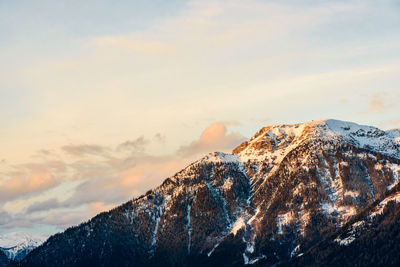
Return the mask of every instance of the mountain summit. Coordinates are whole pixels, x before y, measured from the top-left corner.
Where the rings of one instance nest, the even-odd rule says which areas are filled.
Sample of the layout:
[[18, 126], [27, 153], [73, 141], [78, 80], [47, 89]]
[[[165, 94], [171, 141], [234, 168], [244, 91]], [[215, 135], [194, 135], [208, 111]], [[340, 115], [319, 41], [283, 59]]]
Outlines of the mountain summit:
[[[209, 154], [164, 181], [159, 187], [108, 212], [101, 213], [87, 222], [50, 237], [47, 241], [29, 254], [20, 264], [28, 266], [160, 266], [191, 266], [198, 265], [239, 266], [249, 264], [269, 265], [288, 264], [319, 265], [311, 259], [326, 260], [315, 247], [322, 242], [326, 242], [325, 256], [334, 250], [339, 255], [363, 238], [362, 232], [354, 230], [348, 225], [357, 219], [374, 234], [388, 207], [398, 201], [396, 193], [400, 168], [400, 130], [384, 131], [374, 127], [336, 120], [319, 120], [300, 124], [267, 126], [261, 129], [249, 140], [236, 147], [231, 154], [217, 152]], [[384, 258], [375, 263], [387, 263]], [[379, 253], [371, 249], [370, 253], [375, 255]], [[400, 216], [400, 211], [390, 216]]]
[[31, 251], [45, 241], [44, 237], [40, 235], [32, 235], [21, 232], [11, 232], [0, 236], [0, 250], [11, 260], [17, 260], [17, 261], [21, 260]]

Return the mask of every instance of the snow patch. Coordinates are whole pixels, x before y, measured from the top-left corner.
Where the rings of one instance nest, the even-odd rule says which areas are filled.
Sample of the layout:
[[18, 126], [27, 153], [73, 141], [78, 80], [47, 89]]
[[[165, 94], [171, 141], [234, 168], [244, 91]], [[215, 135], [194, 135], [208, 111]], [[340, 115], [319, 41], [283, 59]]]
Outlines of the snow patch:
[[191, 206], [192, 205], [188, 204], [187, 211], [187, 223], [188, 239], [188, 245], [187, 249], [188, 251], [188, 255], [190, 254], [191, 244], [191, 220], [190, 216], [191, 210]]
[[309, 211], [305, 212], [303, 211], [305, 210], [301, 210], [299, 213], [300, 221], [300, 228], [299, 228], [301, 235], [305, 236], [305, 229], [311, 218], [310, 213]]
[[377, 206], [374, 212], [373, 211], [369, 217], [372, 218], [383, 213], [383, 211], [387, 204], [391, 201], [395, 201], [396, 203], [400, 203], [400, 192], [399, 192], [392, 196], [390, 196], [381, 201]]
[[359, 197], [359, 192], [355, 191], [353, 191], [349, 190], [344, 193], [345, 196], [349, 196], [355, 199], [355, 198]]
[[337, 210], [332, 203], [330, 203], [324, 202], [326, 203], [321, 203], [321, 208], [324, 212], [328, 214], [333, 214], [331, 213], [337, 212]]
[[369, 126], [359, 125], [355, 123], [335, 120], [326, 120], [326, 124], [328, 128], [345, 141], [357, 146], [363, 148], [375, 151], [380, 153], [398, 158], [400, 157], [400, 149], [393, 133], [389, 131], [385, 132], [375, 127]]
[[339, 163], [340, 166], [344, 166], [347, 167], [348, 166], [348, 162], [345, 162], [343, 161]]
[[237, 232], [241, 229], [245, 227], [246, 227], [246, 225], [243, 217], [240, 217], [235, 223], [232, 229], [231, 228], [231, 233], [233, 233], [236, 237]]
[[389, 190], [393, 188], [394, 186], [398, 184], [399, 180], [400, 166], [396, 164], [391, 164], [390, 167], [391, 171], [392, 169], [394, 180], [392, 184], [387, 186], [388, 191]]
[[340, 244], [340, 245], [344, 245], [347, 246], [351, 243], [356, 239], [354, 236], [350, 236], [343, 239], [337, 238], [334, 241]]
[[202, 162], [223, 163], [241, 163], [241, 161], [239, 157], [235, 154], [228, 154], [220, 152], [215, 152], [209, 154], [199, 161]]
[[357, 212], [356, 208], [352, 206], [341, 206], [337, 208], [338, 214], [339, 212], [341, 219], [342, 217], [342, 222], [346, 222], [349, 217], [353, 216], [358, 213]]
[[294, 219], [294, 215], [292, 211], [277, 216], [277, 222], [278, 234], [283, 234], [282, 227], [285, 225], [289, 225]]
[[[247, 259], [247, 264], [245, 261], [245, 265], [251, 265], [257, 263], [259, 260], [267, 258], [265, 255], [261, 255], [261, 256], [250, 259], [252, 260]], [[245, 255], [244, 256], [245, 258]]]
[[297, 255], [300, 249], [300, 245], [297, 245], [291, 252], [290, 256], [291, 258]]

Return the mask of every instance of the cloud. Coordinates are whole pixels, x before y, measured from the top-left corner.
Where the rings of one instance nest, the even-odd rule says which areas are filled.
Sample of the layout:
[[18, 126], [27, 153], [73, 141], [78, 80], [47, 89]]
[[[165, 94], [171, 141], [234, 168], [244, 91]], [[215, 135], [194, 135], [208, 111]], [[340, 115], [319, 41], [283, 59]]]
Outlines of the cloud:
[[3, 226], [8, 224], [13, 221], [13, 217], [7, 212], [2, 210], [0, 210], [0, 226]]
[[85, 144], [81, 145], [67, 145], [62, 147], [62, 151], [63, 150], [67, 153], [74, 156], [96, 155], [103, 155], [107, 152], [107, 148], [104, 147], [99, 145], [94, 145]]
[[156, 54], [169, 52], [174, 48], [167, 44], [163, 42], [157, 41], [144, 40], [139, 37], [131, 36], [106, 36], [104, 37], [96, 38], [90, 42], [97, 48], [106, 49], [133, 51], [141, 53], [152, 54]]
[[144, 152], [146, 148], [146, 147], [149, 143], [150, 142], [143, 137], [145, 136], [141, 136], [134, 140], [129, 140], [122, 143], [117, 146], [117, 150], [120, 151], [129, 151], [133, 153], [140, 152]]
[[17, 165], [13, 167], [20, 170], [22, 169], [29, 173], [34, 172], [49, 172], [55, 174], [55, 173], [59, 174], [66, 171], [66, 163], [60, 160], [54, 159], [50, 159], [43, 162], [37, 163], [38, 162], [33, 162]]
[[201, 153], [207, 153], [217, 151], [224, 151], [222, 152], [230, 151], [239, 144], [245, 140], [243, 136], [237, 133], [228, 133], [225, 124], [221, 123], [213, 123], [204, 130], [199, 139], [193, 142], [186, 146], [181, 146], [178, 151], [178, 154], [186, 156], [189, 155], [195, 155]]
[[387, 107], [384, 102], [381, 95], [377, 94], [375, 95], [374, 95], [370, 102], [368, 111], [369, 110], [370, 112], [381, 113], [387, 112], [386, 111]]
[[52, 151], [44, 149], [42, 149], [38, 151], [38, 153], [43, 155], [47, 156], [52, 154]]
[[[60, 153], [53, 151], [49, 154], [46, 149], [40, 150], [45, 157], [33, 158], [37, 161], [11, 166], [11, 170], [3, 173], [7, 177], [0, 185], [0, 202], [5, 209], [0, 212], [0, 226], [5, 229], [20, 227], [30, 228], [39, 225], [55, 226], [60, 230], [86, 220], [100, 212], [108, 210], [160, 185], [163, 181], [202, 155], [215, 150], [229, 151], [244, 139], [239, 133], [229, 133], [226, 125], [239, 125], [233, 121], [226, 121], [212, 124], [205, 129], [198, 139], [185, 146], [181, 146], [175, 153], [161, 156], [149, 155], [143, 152], [151, 142], [162, 144], [166, 142], [166, 137], [158, 132], [151, 139], [147, 139], [143, 136], [123, 142], [114, 147], [99, 145], [65, 145], [60, 148]], [[77, 182], [75, 186], [67, 190], [66, 184], [73, 181]], [[17, 211], [13, 209], [21, 205]]]
[[43, 217], [31, 217], [26, 221], [24, 226], [34, 225], [35, 224], [48, 225], [52, 225], [57, 227], [58, 229], [63, 230], [76, 224], [80, 222], [84, 222], [97, 214], [101, 212], [110, 210], [115, 205], [107, 205], [100, 201], [89, 204], [85, 209], [78, 209], [66, 211], [61, 211], [53, 210], [49, 212]]
[[91, 204], [89, 208], [91, 210], [91, 214], [97, 214], [101, 212], [107, 211], [116, 206], [112, 205], [107, 205], [103, 202], [99, 201]]
[[[109, 161], [109, 165], [105, 166], [101, 165], [102, 172], [96, 172], [96, 175], [91, 174], [89, 175], [85, 174], [86, 178], [82, 177], [83, 182], [76, 187], [71, 197], [61, 203], [62, 206], [68, 207], [72, 207], [88, 203], [96, 202], [100, 200], [107, 205], [111, 204], [115, 205], [120, 204], [133, 198], [161, 184], [162, 181], [176, 172], [188, 164], [191, 159], [183, 159], [174, 155], [164, 156], [156, 156], [143, 155], [135, 157], [114, 159]], [[97, 165], [94, 162], [91, 168], [95, 169]], [[128, 164], [124, 162], [134, 162], [134, 164]]]
[[139, 192], [132, 189], [132, 187], [126, 188], [123, 187], [118, 178], [118, 174], [114, 174], [111, 176], [92, 177], [85, 180], [75, 188], [73, 194], [66, 200], [60, 204], [67, 207], [74, 207], [94, 202], [100, 201], [100, 200], [108, 204], [114, 204], [121, 203], [128, 200], [132, 198], [139, 193]]
[[35, 220], [31, 220], [31, 224], [36, 223], [44, 224], [53, 225], [57, 226], [60, 230], [62, 230], [70, 226], [74, 225], [78, 222], [82, 222], [88, 219], [88, 215], [87, 211], [63, 211], [61, 212], [51, 211], [44, 217], [38, 218]]
[[47, 200], [39, 202], [35, 202], [27, 208], [26, 213], [28, 214], [36, 212], [44, 211], [48, 211], [52, 209], [59, 208], [60, 206], [60, 204], [57, 198], [52, 198]]
[[166, 138], [165, 135], [163, 135], [159, 133], [158, 133], [154, 135], [153, 140], [158, 143], [163, 144], [167, 143], [166, 142]]
[[394, 119], [390, 120], [387, 120], [380, 123], [378, 127], [384, 129], [389, 129], [400, 128], [400, 119]]
[[389, 106], [386, 102], [385, 99], [386, 94], [382, 93], [375, 93], [370, 99], [368, 107], [363, 113], [366, 114], [373, 114], [371, 113], [378, 114], [382, 114], [387, 112], [390, 107]]
[[14, 176], [9, 177], [0, 184], [0, 201], [8, 201], [22, 196], [27, 197], [28, 195], [37, 194], [56, 185], [59, 181], [52, 176], [49, 172], [43, 172], [35, 172], [27, 174], [18, 173]]
[[1, 166], [0, 177], [0, 203], [8, 202], [20, 199], [28, 199], [39, 195], [59, 185], [68, 179], [68, 165], [62, 161], [55, 159], [51, 159], [43, 162], [30, 162], [22, 164], [17, 164], [11, 165], [9, 164]]
[[[138, 114], [130, 127], [145, 125], [151, 119], [154, 124], [165, 122], [171, 128], [182, 122], [212, 116], [222, 110], [231, 114], [231, 118], [239, 118], [243, 113], [272, 114], [260, 107], [270, 107], [270, 111], [277, 111], [283, 103], [275, 100], [282, 95], [286, 99], [296, 99], [296, 93], [306, 99], [308, 92], [326, 91], [326, 83], [338, 89], [336, 81], [371, 76], [364, 65], [349, 69], [332, 64], [344, 58], [339, 42], [332, 51], [330, 41], [319, 46], [314, 45], [325, 41], [308, 34], [312, 32], [329, 32], [323, 23], [331, 23], [334, 15], [355, 17], [353, 11], [365, 7], [361, 4], [325, 2], [317, 5], [292, 5], [258, 1], [197, 1], [189, 3], [184, 11], [177, 16], [157, 22], [146, 31], [113, 36], [103, 36], [88, 40], [90, 53], [71, 54], [61, 58], [69, 58], [68, 62], [55, 60], [46, 66], [34, 65], [25, 78], [33, 88], [53, 88], [57, 85], [58, 91], [42, 89], [38, 99], [51, 99], [40, 106], [43, 120], [41, 126], [46, 129], [55, 122], [73, 121], [80, 125], [86, 125], [90, 122], [100, 125], [127, 127], [126, 119], [121, 120], [114, 114], [124, 114], [130, 118]], [[72, 180], [78, 183], [63, 200], [55, 193], [42, 194], [42, 199], [29, 202], [26, 212], [38, 214], [50, 210], [45, 218], [41, 216], [36, 222], [64, 225], [77, 223], [90, 213], [102, 210], [132, 198], [160, 184], [164, 179], [204, 154], [214, 151], [229, 152], [244, 140], [243, 135], [228, 131], [227, 127], [236, 125], [233, 120], [213, 124], [206, 128], [197, 140], [181, 146], [176, 153], [165, 156], [153, 156], [145, 154], [150, 143], [165, 144], [165, 136], [158, 134], [129, 139], [115, 146], [104, 146], [100, 144], [71, 144], [63, 146], [60, 157], [65, 161], [58, 164], [47, 161], [42, 164], [32, 163], [17, 168], [12, 189], [14, 196], [0, 197], [3, 201], [17, 198], [24, 199], [32, 192], [49, 192], [53, 181], [67, 182]], [[79, 88], [82, 97], [77, 98], [70, 88]], [[55, 161], [56, 155], [42, 152], [47, 158]], [[329, 62], [329, 68], [321, 69], [321, 62]], [[92, 112], [85, 112], [89, 100]], [[33, 173], [44, 175], [41, 179], [34, 178]], [[382, 109], [378, 103], [372, 103], [376, 110]], [[372, 53], [368, 48], [360, 58]], [[85, 211], [71, 211], [78, 206]], [[353, 47], [359, 52], [360, 44]], [[372, 72], [376, 77], [382, 72]], [[303, 99], [297, 99], [304, 106]], [[82, 135], [94, 133], [86, 131]], [[55, 107], [54, 102], [61, 103]]]
[[3, 228], [24, 227], [32, 227], [39, 224], [56, 226], [60, 230], [88, 219], [99, 212], [108, 210], [160, 185], [163, 181], [203, 155], [215, 151], [224, 151], [229, 152], [245, 139], [238, 133], [228, 131], [227, 125], [238, 126], [238, 121], [225, 121], [211, 124], [203, 131], [198, 139], [172, 153], [165, 155], [150, 155], [145, 153], [147, 146], [165, 144], [166, 138], [163, 134], [157, 133], [148, 139], [143, 136], [123, 142], [115, 146], [106, 146], [98, 144], [85, 145], [77, 145], [71, 144], [60, 147], [59, 151], [54, 150], [49, 153], [43, 148], [45, 157], [34, 157], [34, 161], [16, 165], [11, 165], [9, 170], [3, 172], [6, 178], [0, 185], [0, 202], [4, 208], [1, 223]]

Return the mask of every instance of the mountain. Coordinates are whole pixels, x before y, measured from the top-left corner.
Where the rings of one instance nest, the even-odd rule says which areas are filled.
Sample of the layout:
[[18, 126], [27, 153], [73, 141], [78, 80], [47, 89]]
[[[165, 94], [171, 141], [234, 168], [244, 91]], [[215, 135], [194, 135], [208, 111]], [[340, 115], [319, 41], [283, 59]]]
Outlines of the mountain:
[[0, 250], [0, 265], [1, 267], [4, 266], [8, 266], [10, 261], [7, 256], [4, 252]]
[[[340, 250], [348, 239], [346, 228], [353, 219], [385, 197], [396, 188], [400, 172], [400, 130], [383, 131], [378, 128], [334, 120], [320, 120], [306, 123], [290, 125], [275, 125], [264, 127], [251, 138], [234, 149], [232, 154], [214, 152], [193, 163], [165, 181], [157, 188], [108, 212], [101, 213], [87, 222], [50, 237], [46, 242], [33, 251], [20, 263], [24, 266], [183, 266], [241, 266], [245, 264], [271, 265], [284, 264], [303, 259], [309, 260], [306, 265], [312, 263], [312, 252], [318, 249], [317, 245], [340, 232], [333, 241]], [[365, 226], [373, 232], [374, 227]]]
[[367, 208], [359, 213], [334, 234], [329, 236], [302, 255], [294, 258], [284, 264], [290, 266], [324, 266], [328, 265], [337, 266], [368, 266], [373, 264], [375, 266], [399, 266], [400, 262], [399, 252], [400, 250], [400, 204], [400, 185], [398, 184], [379, 200], [376, 201]]
[[45, 237], [38, 235], [31, 235], [26, 233], [20, 232], [12, 232], [0, 236], [0, 250], [6, 255], [9, 260], [13, 260], [20, 261], [31, 251], [45, 241]]

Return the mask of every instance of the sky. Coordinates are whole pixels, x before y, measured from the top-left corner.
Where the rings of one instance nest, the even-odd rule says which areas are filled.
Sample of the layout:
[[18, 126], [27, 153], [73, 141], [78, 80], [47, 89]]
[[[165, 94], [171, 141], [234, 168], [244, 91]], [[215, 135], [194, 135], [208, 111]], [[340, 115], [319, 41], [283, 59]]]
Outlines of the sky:
[[400, 127], [400, 5], [398, 1], [320, 1], [298, 0], [289, 1], [233, 0], [144, 0], [30, 1], [26, 0], [10, 1], [0, 1], [0, 215], [0, 234], [17, 231], [49, 235], [85, 221], [99, 212], [107, 210], [144, 193], [191, 162], [213, 151], [229, 152], [264, 126], [272, 124], [288, 124], [327, 118], [351, 121], [387, 129]]

